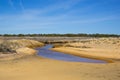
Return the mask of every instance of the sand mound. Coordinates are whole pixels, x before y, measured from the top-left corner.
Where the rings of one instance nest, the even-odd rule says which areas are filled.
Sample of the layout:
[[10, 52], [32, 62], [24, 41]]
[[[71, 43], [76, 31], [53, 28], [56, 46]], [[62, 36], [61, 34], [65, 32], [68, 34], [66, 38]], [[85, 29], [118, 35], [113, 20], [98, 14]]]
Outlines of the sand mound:
[[26, 55], [34, 55], [36, 52], [37, 51], [31, 48], [33, 48], [43, 46], [44, 44], [40, 42], [32, 40], [20, 39], [22, 40], [6, 40], [0, 43], [0, 55], [1, 53], [0, 58], [6, 58], [6, 54], [8, 57], [8, 53], [9, 54], [13, 55], [11, 54], [16, 55], [18, 54], [23, 56]]
[[15, 51], [18, 53], [20, 53], [28, 55], [34, 55], [36, 52], [36, 50], [30, 48], [24, 47], [26, 48], [20, 48]]
[[27, 40], [23, 39], [21, 40], [8, 40], [4, 41], [1, 43], [0, 44], [0, 52], [16, 52], [17, 49], [26, 47], [31, 48], [42, 46], [43, 46], [43, 43], [41, 43], [37, 41], [31, 40]]

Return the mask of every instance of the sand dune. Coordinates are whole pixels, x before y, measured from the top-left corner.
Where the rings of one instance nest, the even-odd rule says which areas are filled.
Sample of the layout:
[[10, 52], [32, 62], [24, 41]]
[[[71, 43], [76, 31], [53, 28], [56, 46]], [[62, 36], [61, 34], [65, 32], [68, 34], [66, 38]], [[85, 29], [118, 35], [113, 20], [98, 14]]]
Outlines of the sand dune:
[[1, 59], [5, 60], [9, 59], [13, 59], [26, 56], [27, 55], [34, 55], [37, 51], [32, 48], [39, 47], [40, 47], [44, 45], [43, 43], [33, 40], [19, 39], [21, 40], [3, 40], [5, 41], [1, 40], [0, 43], [0, 61]]

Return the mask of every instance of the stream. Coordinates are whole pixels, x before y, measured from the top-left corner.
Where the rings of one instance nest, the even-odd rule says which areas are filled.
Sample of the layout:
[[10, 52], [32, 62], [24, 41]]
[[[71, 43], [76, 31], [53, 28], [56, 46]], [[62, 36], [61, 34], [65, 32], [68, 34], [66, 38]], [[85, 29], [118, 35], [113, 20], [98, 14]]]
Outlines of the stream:
[[68, 61], [75, 62], [82, 62], [95, 63], [108, 63], [106, 61], [93, 59], [80, 57], [69, 54], [67, 54], [63, 53], [50, 50], [48, 50], [54, 46], [51, 45], [46, 45], [46, 46], [35, 49], [38, 50], [38, 55], [44, 58], [46, 58], [58, 60]]

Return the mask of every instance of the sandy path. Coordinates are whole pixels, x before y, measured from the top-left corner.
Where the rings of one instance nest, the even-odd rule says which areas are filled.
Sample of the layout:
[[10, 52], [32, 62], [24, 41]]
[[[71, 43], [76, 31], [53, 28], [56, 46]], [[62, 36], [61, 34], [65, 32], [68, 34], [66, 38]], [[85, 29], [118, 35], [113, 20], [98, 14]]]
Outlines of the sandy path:
[[0, 62], [0, 80], [89, 80], [119, 80], [120, 78], [120, 63], [116, 62], [117, 63], [105, 64], [98, 64], [86, 63], [68, 62], [52, 60], [44, 59], [36, 57], [32, 57], [34, 58], [29, 58], [17, 60], [11, 61]]

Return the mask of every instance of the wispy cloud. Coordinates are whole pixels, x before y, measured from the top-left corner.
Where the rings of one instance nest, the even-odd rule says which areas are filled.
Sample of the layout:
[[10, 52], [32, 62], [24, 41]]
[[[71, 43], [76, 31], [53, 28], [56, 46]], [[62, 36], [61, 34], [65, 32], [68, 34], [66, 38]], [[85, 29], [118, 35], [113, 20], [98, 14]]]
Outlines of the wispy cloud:
[[[8, 0], [9, 5], [14, 9], [16, 9], [16, 7], [13, 0]], [[23, 4], [23, 0], [19, 0], [19, 3], [18, 4], [23, 11], [25, 10], [23, 9], [25, 9]]]
[[[112, 16], [102, 16], [98, 17], [94, 16], [93, 18], [87, 17], [89, 18], [84, 18], [72, 16], [71, 17], [67, 16], [51, 16], [49, 17], [45, 16], [47, 17], [43, 16], [44, 17], [39, 16], [24, 14], [23, 15], [19, 15], [5, 16], [0, 16], [2, 22], [3, 20], [5, 24], [6, 21], [7, 25], [9, 24], [10, 25], [12, 24], [14, 26], [18, 25], [19, 23], [19, 26], [28, 27], [26, 26], [30, 27], [28, 26], [35, 27], [47, 26], [50, 25], [48, 26], [59, 25], [63, 24], [66, 25], [72, 25], [76, 24], [80, 25], [83, 24], [87, 24], [100, 23], [104, 21], [114, 20], [118, 19], [118, 17]], [[13, 24], [15, 23], [16, 23], [15, 25]], [[7, 23], [8, 22], [10, 23]]]
[[21, 0], [20, 0], [19, 4], [22, 10], [24, 11], [25, 7], [24, 9], [23, 1]]
[[[34, 9], [30, 10], [32, 9], [27, 9], [26, 12], [31, 13], [38, 14], [36, 15], [48, 14], [48, 13], [60, 10], [68, 10], [77, 4], [81, 1], [83, 0], [63, 0], [65, 1], [55, 3], [50, 5], [46, 5], [44, 8], [40, 9]], [[25, 7], [23, 6], [22, 6], [23, 8]]]
[[[5, 11], [3, 8], [3, 11], [5, 14], [0, 14], [0, 34], [3, 30], [3, 34], [5, 32], [16, 31], [16, 33], [20, 31], [21, 32], [29, 32], [33, 31], [35, 32], [38, 30], [38, 32], [40, 32], [39, 30], [44, 31], [48, 30], [46, 29], [52, 29], [48, 31], [55, 31], [65, 27], [65, 28], [67, 27], [69, 28], [65, 30], [68, 31], [69, 31], [68, 29], [72, 27], [77, 27], [76, 31], [79, 31], [78, 28], [81, 29], [85, 26], [87, 25], [87, 28], [88, 30], [92, 28], [93, 27], [99, 27], [102, 25], [108, 26], [112, 26], [111, 23], [116, 24], [116, 26], [119, 26], [120, 24], [118, 24], [120, 19], [118, 12], [114, 12], [114, 10], [109, 10], [111, 6], [103, 8], [105, 7], [103, 6], [107, 4], [104, 3], [104, 0], [97, 1], [97, 0], [92, 1], [88, 0], [57, 0], [59, 1], [53, 0], [48, 0], [53, 2], [47, 3], [43, 0], [36, 0], [35, 3], [38, 2], [40, 2], [37, 4], [32, 4], [31, 2], [35, 1], [23, 0], [7, 0], [9, 4], [14, 10], [10, 11], [9, 8], [7, 7], [5, 7]], [[108, 5], [109, 0], [107, 0], [106, 2]], [[112, 9], [118, 10], [113, 7]], [[45, 2], [43, 3], [39, 3], [41, 2]], [[7, 6], [9, 5], [7, 4], [6, 4]], [[113, 1], [115, 0], [110, 0]], [[55, 28], [56, 30], [53, 29]], [[62, 29], [61, 32], [63, 31]], [[114, 4], [113, 6], [115, 6]], [[110, 22], [111, 24], [109, 24]], [[90, 26], [91, 28], [89, 28]], [[40, 7], [39, 5], [40, 4]], [[9, 13], [10, 12], [10, 15]]]
[[[92, 18], [88, 16], [84, 15], [83, 16], [81, 19], [81, 16], [83, 15], [76, 16], [77, 15], [72, 15], [72, 16], [69, 14], [73, 13], [71, 11], [75, 12], [76, 14], [78, 10], [79, 11], [81, 10], [86, 12], [89, 11], [90, 7], [92, 8], [96, 6], [97, 5], [91, 5], [83, 7], [77, 10], [76, 11], [76, 12], [74, 10], [71, 10], [65, 13], [66, 14], [61, 14], [61, 13], [58, 15], [46, 16], [42, 16], [42, 14], [49, 14], [49, 12], [55, 11], [61, 9], [69, 9], [77, 4], [82, 0], [68, 0], [60, 3], [56, 3], [53, 5], [45, 6], [44, 8], [40, 9], [24, 9], [23, 1], [21, 0], [19, 2], [19, 4], [22, 10], [25, 10], [22, 13], [18, 14], [10, 15], [0, 16], [1, 20], [1, 21], [5, 21], [3, 22], [6, 23], [15, 27], [18, 27], [18, 23], [20, 28], [20, 26], [24, 28], [25, 27], [33, 27], [31, 28], [36, 27], [51, 26], [58, 25], [58, 26], [62, 24], [65, 25], [72, 25], [77, 24], [79, 25], [84, 24], [88, 24], [99, 23], [103, 21], [113, 20], [117, 17], [110, 17], [113, 15], [103, 15], [105, 16], [99, 15], [99, 17], [96, 17], [93, 13], [92, 16], [91, 14]], [[9, 0], [9, 1], [11, 4], [11, 6], [14, 6], [12, 0]], [[5, 25], [7, 24], [3, 24]], [[10, 23], [7, 23], [8, 22]]]
[[8, 0], [9, 5], [14, 9], [15, 9], [15, 7], [13, 1], [14, 0]]

